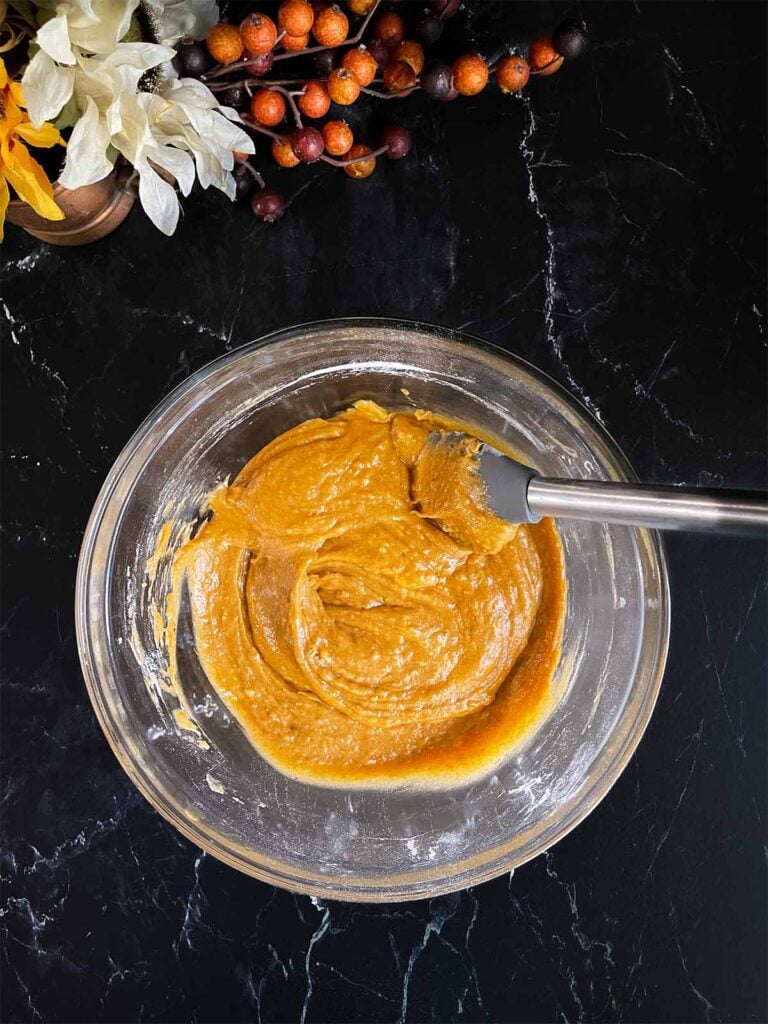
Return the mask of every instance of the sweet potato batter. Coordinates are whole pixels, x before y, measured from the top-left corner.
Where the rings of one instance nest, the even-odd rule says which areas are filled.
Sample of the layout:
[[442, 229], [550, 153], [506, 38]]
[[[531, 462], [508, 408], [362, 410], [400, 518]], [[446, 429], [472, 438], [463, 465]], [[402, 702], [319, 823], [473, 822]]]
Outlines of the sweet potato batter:
[[307, 421], [276, 438], [251, 460], [232, 483], [209, 496], [210, 518], [177, 555], [173, 601], [178, 601], [182, 573], [189, 589], [197, 653], [209, 680], [262, 754], [285, 773], [321, 784], [363, 785], [410, 782], [445, 783], [476, 774], [500, 759], [550, 704], [552, 676], [558, 660], [565, 600], [562, 548], [553, 522], [516, 527], [499, 520], [485, 508], [482, 484], [473, 469], [473, 441], [441, 465], [425, 442], [432, 431], [457, 427], [428, 412], [389, 413], [369, 401], [330, 419]]

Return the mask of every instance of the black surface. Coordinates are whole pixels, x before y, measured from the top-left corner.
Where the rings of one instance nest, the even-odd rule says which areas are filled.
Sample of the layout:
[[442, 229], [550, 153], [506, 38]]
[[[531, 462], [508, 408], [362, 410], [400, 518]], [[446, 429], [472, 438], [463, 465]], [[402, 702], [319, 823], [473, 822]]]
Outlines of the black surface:
[[[277, 326], [336, 315], [382, 314], [464, 327], [537, 363], [598, 412], [644, 478], [660, 481], [761, 487], [765, 473], [765, 6], [760, 3], [615, 3], [583, 6], [593, 37], [592, 51], [553, 77], [532, 83], [524, 101], [492, 93], [437, 108], [415, 97], [397, 109], [414, 128], [416, 154], [360, 184], [321, 166], [275, 175], [295, 197], [283, 223], [263, 226], [215, 193], [189, 200], [176, 238], [164, 240], [137, 210], [113, 237], [82, 251], [52, 249], [8, 228], [2, 293], [4, 424], [3, 795], [4, 1021], [445, 1020], [765, 1021], [766, 1017], [766, 550], [762, 543], [679, 535], [668, 539], [674, 609], [670, 660], [658, 707], [640, 748], [615, 788], [588, 820], [544, 857], [493, 883], [428, 903], [375, 907], [314, 903], [248, 880], [191, 847], [135, 793], [102, 738], [82, 684], [73, 635], [73, 581], [81, 532], [103, 476], [139, 422], [172, 386], [213, 357]], [[560, 4], [474, 4], [479, 38], [526, 40], [573, 11]]]

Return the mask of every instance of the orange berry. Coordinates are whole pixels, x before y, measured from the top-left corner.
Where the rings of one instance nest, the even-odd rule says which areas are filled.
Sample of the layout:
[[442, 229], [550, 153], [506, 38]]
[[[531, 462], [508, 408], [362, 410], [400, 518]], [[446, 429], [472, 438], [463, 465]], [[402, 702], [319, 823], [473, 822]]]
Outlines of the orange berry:
[[237, 27], [225, 22], [221, 22], [211, 27], [207, 35], [206, 44], [212, 57], [220, 63], [226, 64], [238, 60], [243, 52], [243, 44], [240, 33]]
[[331, 105], [331, 99], [324, 83], [320, 81], [311, 81], [306, 83], [302, 94], [298, 100], [298, 105], [302, 113], [311, 118], [320, 118], [326, 115]]
[[332, 156], [342, 156], [348, 153], [354, 141], [353, 133], [346, 122], [342, 120], [330, 120], [323, 125], [322, 132], [326, 150]]
[[352, 13], [359, 16], [364, 16], [368, 14], [373, 6], [374, 6], [375, 0], [347, 0], [347, 5]]
[[405, 26], [402, 18], [394, 12], [388, 12], [379, 16], [376, 20], [373, 27], [373, 36], [389, 46], [393, 46], [400, 42], [404, 39], [405, 31]]
[[343, 67], [351, 71], [361, 87], [365, 87], [371, 84], [375, 78], [379, 65], [364, 45], [348, 51], [344, 56], [341, 63]]
[[270, 127], [277, 125], [282, 121], [285, 115], [285, 100], [279, 92], [266, 88], [261, 88], [252, 96], [250, 107], [251, 116], [262, 125]]
[[403, 61], [398, 61], [388, 64], [384, 69], [382, 75], [384, 83], [388, 90], [394, 93], [400, 92], [412, 88], [416, 83], [416, 74], [411, 65]]
[[544, 76], [550, 75], [556, 72], [562, 64], [564, 58], [554, 49], [551, 36], [542, 36], [533, 42], [529, 49], [528, 60], [531, 71]]
[[523, 89], [528, 82], [530, 70], [527, 62], [521, 57], [517, 55], [510, 55], [503, 58], [497, 66], [495, 73], [497, 83], [503, 93], [516, 93]]
[[488, 82], [489, 74], [488, 68], [484, 60], [475, 54], [468, 54], [457, 59], [454, 63], [452, 69], [454, 85], [459, 94], [466, 96], [473, 96], [481, 92]]
[[305, 35], [311, 30], [314, 20], [314, 13], [308, 0], [283, 0], [278, 9], [277, 19], [279, 27], [289, 35], [296, 37]]
[[275, 139], [272, 144], [271, 150], [273, 158], [278, 165], [285, 168], [291, 168], [297, 166], [300, 162], [298, 158], [293, 151], [290, 141]]
[[328, 93], [333, 101], [341, 105], [352, 105], [357, 99], [360, 92], [360, 86], [354, 74], [345, 67], [334, 69], [329, 76], [327, 84]]
[[[351, 177], [357, 179], [362, 179], [366, 178], [372, 174], [376, 165], [376, 157], [371, 157], [370, 159], [357, 161], [344, 167], [345, 172]], [[347, 159], [366, 156], [372, 152], [370, 147], [360, 144], [356, 144], [352, 146], [347, 155]]]
[[420, 74], [423, 68], [425, 59], [423, 48], [419, 43], [409, 40], [405, 40], [396, 45], [392, 51], [391, 58], [394, 61], [403, 61], [409, 64], [413, 69], [416, 75]]
[[271, 18], [261, 13], [251, 13], [240, 23], [240, 35], [246, 51], [253, 56], [260, 56], [272, 50], [275, 44], [277, 36], [277, 29]]
[[296, 37], [286, 34], [281, 40], [281, 44], [286, 51], [295, 52], [305, 49], [309, 45], [310, 39], [309, 33]]
[[241, 151], [233, 150], [233, 156], [235, 160], [244, 161], [248, 160], [250, 154]]
[[319, 11], [316, 15], [312, 31], [318, 44], [331, 47], [340, 45], [347, 38], [349, 27], [348, 19], [338, 6], [334, 4]]

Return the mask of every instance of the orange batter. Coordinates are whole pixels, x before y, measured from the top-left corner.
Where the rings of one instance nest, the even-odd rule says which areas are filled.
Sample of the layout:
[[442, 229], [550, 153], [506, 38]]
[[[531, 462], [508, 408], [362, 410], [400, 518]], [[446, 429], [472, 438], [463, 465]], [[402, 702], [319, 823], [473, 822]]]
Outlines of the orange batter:
[[210, 518], [176, 556], [174, 603], [178, 601], [182, 573], [189, 587], [197, 653], [209, 680], [262, 754], [284, 773], [317, 783], [363, 785], [411, 782], [443, 784], [490, 769], [541, 716], [550, 702], [551, 680], [558, 661], [565, 601], [562, 547], [553, 522], [517, 527], [501, 521], [485, 508], [482, 484], [474, 471], [474, 442], [441, 463], [425, 440], [432, 431], [458, 428], [429, 412], [389, 413], [369, 401], [330, 419], [307, 421], [276, 438], [251, 460], [232, 483], [209, 496]]

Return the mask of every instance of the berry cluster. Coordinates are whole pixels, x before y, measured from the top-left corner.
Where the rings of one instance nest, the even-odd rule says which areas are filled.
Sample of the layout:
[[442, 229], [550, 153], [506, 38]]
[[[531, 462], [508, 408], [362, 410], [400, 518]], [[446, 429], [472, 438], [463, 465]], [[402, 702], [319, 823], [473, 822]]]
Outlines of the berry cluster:
[[[420, 89], [431, 98], [444, 102], [481, 93], [493, 78], [503, 93], [517, 93], [525, 87], [531, 76], [555, 74], [565, 60], [579, 56], [587, 48], [587, 28], [580, 20], [563, 21], [551, 35], [539, 37], [531, 44], [526, 57], [508, 50], [491, 62], [474, 51], [458, 57], [452, 64], [426, 63], [425, 48], [438, 41], [448, 20], [459, 11], [460, 0], [433, 0], [407, 32], [406, 20], [396, 11], [379, 11], [381, 0], [346, 0], [349, 14], [364, 19], [351, 36], [349, 15], [337, 4], [316, 0], [281, 0], [275, 19], [257, 11], [246, 16], [239, 26], [222, 21], [211, 28], [204, 44], [181, 46], [175, 60], [180, 74], [204, 78], [222, 105], [237, 109], [247, 127], [270, 138], [272, 160], [283, 169], [320, 160], [342, 169], [350, 178], [363, 179], [373, 174], [378, 156], [397, 161], [411, 150], [411, 133], [401, 124], [391, 124], [380, 133], [375, 148], [357, 140], [346, 121], [334, 116], [317, 127], [306, 126], [303, 118], [319, 121], [331, 113], [332, 104], [349, 108], [364, 94], [384, 99], [401, 99]], [[278, 220], [286, 205], [280, 193], [268, 187], [244, 154], [235, 154], [235, 173], [238, 197], [248, 198], [255, 217], [267, 221]], [[314, 59], [314, 76], [291, 79], [266, 78], [279, 61], [302, 56]], [[284, 127], [287, 118], [293, 127]]]

